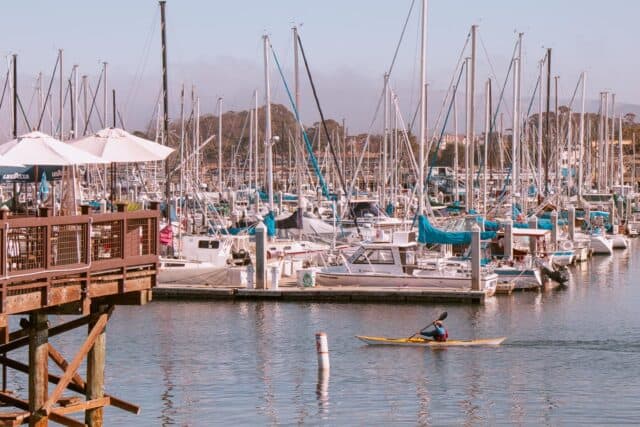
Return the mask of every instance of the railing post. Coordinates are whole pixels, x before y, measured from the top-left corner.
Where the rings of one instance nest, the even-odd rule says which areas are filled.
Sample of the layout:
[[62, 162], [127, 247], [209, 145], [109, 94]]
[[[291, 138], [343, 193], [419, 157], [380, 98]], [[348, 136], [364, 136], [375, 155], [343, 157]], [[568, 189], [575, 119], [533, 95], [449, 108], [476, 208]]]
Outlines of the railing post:
[[89, 205], [80, 205], [81, 215], [89, 215], [90, 207]]

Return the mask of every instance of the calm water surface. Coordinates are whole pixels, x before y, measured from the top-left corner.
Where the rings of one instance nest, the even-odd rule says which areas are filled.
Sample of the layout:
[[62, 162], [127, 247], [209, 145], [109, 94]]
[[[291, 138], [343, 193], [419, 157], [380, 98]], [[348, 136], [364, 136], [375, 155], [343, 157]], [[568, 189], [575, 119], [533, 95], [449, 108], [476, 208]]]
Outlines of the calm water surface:
[[[392, 424], [427, 425], [547, 424], [551, 425], [640, 423], [640, 316], [640, 246], [636, 240], [633, 251], [617, 252], [614, 257], [597, 257], [573, 269], [571, 284], [564, 289], [496, 297], [483, 306], [450, 305], [314, 304], [252, 302], [154, 302], [144, 307], [117, 307], [108, 329], [107, 391], [142, 406], [139, 417], [110, 407], [106, 412], [107, 425], [123, 426], [294, 425], [388, 425]], [[508, 341], [499, 348], [454, 348], [438, 351], [419, 348], [367, 347], [353, 337], [357, 334], [408, 336], [446, 310], [450, 314], [446, 322], [452, 338], [508, 336]], [[314, 333], [325, 330], [329, 339], [331, 367], [329, 377], [318, 377]], [[51, 339], [68, 358], [79, 345], [79, 335]], [[24, 387], [15, 379], [16, 388]]]

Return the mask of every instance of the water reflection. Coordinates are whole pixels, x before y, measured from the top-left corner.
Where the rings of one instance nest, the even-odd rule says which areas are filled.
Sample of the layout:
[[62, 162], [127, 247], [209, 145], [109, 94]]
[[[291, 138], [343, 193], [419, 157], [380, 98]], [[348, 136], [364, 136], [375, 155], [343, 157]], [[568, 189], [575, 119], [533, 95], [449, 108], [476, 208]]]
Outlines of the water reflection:
[[321, 419], [328, 419], [329, 407], [329, 385], [330, 369], [318, 369], [316, 395], [318, 403], [318, 414]]
[[[274, 338], [274, 323], [266, 317], [265, 303], [261, 302], [257, 302], [254, 306], [255, 316], [255, 332], [257, 332], [254, 338], [256, 345], [256, 354], [258, 358], [257, 365], [259, 376], [263, 382], [263, 397], [264, 407], [260, 408], [268, 417], [272, 423], [278, 424], [278, 416], [274, 406], [275, 398], [271, 369], [271, 364], [275, 362], [275, 355], [271, 353], [271, 349], [270, 344]], [[269, 306], [273, 308], [274, 304]]]
[[[635, 278], [640, 275], [640, 265], [630, 253], [616, 252], [613, 257], [599, 257], [571, 268], [571, 281], [566, 289], [540, 292], [519, 292], [490, 299], [485, 306], [412, 304], [401, 305], [367, 304], [225, 303], [155, 302], [143, 308], [127, 308], [129, 316], [115, 316], [109, 330], [123, 330], [110, 336], [109, 363], [113, 366], [125, 366], [133, 360], [144, 361], [144, 375], [117, 375], [108, 390], [142, 405], [142, 414], [136, 419], [127, 414], [109, 420], [111, 425], [199, 425], [192, 420], [208, 420], [223, 425], [416, 425], [565, 424], [618, 424], [640, 420], [636, 397], [640, 390], [640, 319], [636, 314], [640, 301], [640, 289]], [[380, 348], [361, 344], [352, 335], [408, 336], [444, 311], [450, 313], [446, 321], [453, 338], [508, 336], [506, 344], [498, 348], [452, 348], [444, 351], [399, 347]], [[313, 337], [317, 330], [325, 330], [331, 339], [332, 374], [317, 370]], [[149, 342], [132, 342], [131, 324], [141, 325], [138, 336]], [[82, 337], [70, 341], [76, 348]], [[196, 406], [191, 397], [199, 398]]]

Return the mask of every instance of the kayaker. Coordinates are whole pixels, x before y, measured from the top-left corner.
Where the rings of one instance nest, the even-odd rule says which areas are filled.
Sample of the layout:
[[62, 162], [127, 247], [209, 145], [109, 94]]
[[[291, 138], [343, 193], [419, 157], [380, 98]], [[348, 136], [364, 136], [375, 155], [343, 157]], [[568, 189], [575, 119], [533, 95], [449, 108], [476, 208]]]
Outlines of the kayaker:
[[419, 332], [424, 337], [432, 339], [436, 341], [443, 342], [447, 341], [448, 333], [441, 320], [435, 320], [432, 325], [434, 328], [433, 330], [425, 331], [424, 329]]

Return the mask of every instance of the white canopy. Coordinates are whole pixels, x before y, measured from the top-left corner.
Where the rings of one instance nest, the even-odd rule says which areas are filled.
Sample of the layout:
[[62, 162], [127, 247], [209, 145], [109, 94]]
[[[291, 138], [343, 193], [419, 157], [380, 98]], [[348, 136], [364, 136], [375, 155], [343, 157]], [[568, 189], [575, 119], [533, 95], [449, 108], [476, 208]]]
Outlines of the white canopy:
[[165, 159], [175, 150], [171, 148], [136, 136], [120, 128], [108, 128], [100, 131], [93, 135], [85, 137], [69, 143], [72, 146], [80, 149], [111, 163], [131, 163], [138, 162], [159, 161]]
[[91, 154], [73, 147], [48, 135], [37, 131], [20, 136], [16, 139], [0, 144], [0, 163], [5, 163], [12, 162], [19, 165], [35, 165], [66, 166], [82, 164], [86, 164], [107, 163], [107, 162]]

